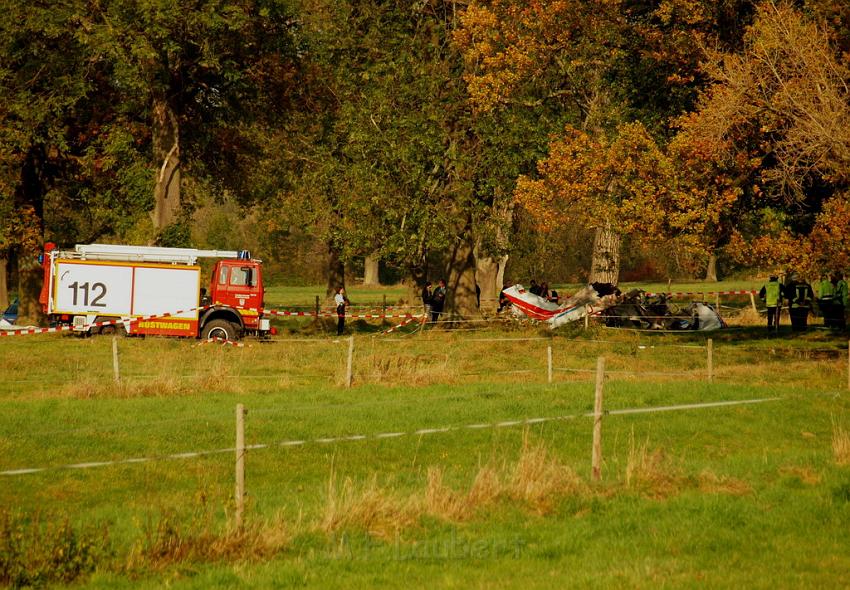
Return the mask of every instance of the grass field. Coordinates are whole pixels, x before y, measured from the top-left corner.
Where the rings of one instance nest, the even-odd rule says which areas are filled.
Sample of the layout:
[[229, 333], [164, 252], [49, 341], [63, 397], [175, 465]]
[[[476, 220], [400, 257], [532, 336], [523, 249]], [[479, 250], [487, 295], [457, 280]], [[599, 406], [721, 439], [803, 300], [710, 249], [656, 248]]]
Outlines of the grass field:
[[[7, 584], [72, 582], [95, 588], [352, 587], [399, 586], [519, 588], [656, 586], [844, 587], [850, 566], [850, 418], [847, 339], [824, 331], [767, 339], [758, 327], [714, 333], [714, 383], [707, 383], [705, 334], [658, 334], [575, 327], [554, 334], [532, 327], [492, 325], [477, 331], [431, 330], [355, 337], [354, 387], [344, 388], [348, 340], [332, 338], [322, 326], [270, 343], [228, 348], [172, 339], [120, 339], [121, 384], [112, 381], [112, 339], [49, 335], [0, 339], [5, 380], [0, 385], [0, 471], [45, 467], [45, 471], [0, 477], [0, 576]], [[604, 420], [602, 481], [590, 480], [590, 462], [594, 368], [599, 355], [606, 357], [605, 410], [775, 398], [769, 402], [662, 412], [608, 415]], [[272, 446], [248, 451], [246, 529], [233, 531], [233, 451], [183, 458], [168, 455], [233, 447], [235, 404], [247, 406], [247, 444]], [[78, 469], [66, 465], [145, 458], [149, 460]], [[547, 381], [547, 349], [553, 348], [554, 383]], [[279, 306], [306, 295], [280, 292]], [[538, 418], [562, 418], [524, 424], [512, 422]]]

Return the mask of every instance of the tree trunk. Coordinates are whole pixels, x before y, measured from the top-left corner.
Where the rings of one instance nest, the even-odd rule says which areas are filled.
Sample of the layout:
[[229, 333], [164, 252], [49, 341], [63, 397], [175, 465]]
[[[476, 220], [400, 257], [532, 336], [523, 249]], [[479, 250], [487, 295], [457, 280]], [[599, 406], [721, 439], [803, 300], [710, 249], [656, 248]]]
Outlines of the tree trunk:
[[379, 271], [379, 259], [376, 254], [373, 254], [364, 258], [364, 273], [363, 286], [380, 286]]
[[45, 318], [43, 311], [38, 299], [43, 283], [43, 268], [38, 262], [37, 255], [29, 251], [18, 256], [18, 293], [19, 303], [17, 324], [22, 325], [42, 325]]
[[337, 288], [345, 286], [345, 268], [340, 256], [340, 252], [333, 243], [329, 243], [328, 248], [328, 280], [326, 292], [326, 297], [331, 298], [336, 292]]
[[496, 284], [497, 292], [497, 298], [505, 284], [504, 276], [509, 258], [509, 255], [503, 255], [499, 260], [499, 264], [497, 274]]
[[48, 179], [45, 175], [46, 154], [43, 146], [32, 146], [27, 154], [21, 170], [21, 181], [15, 193], [15, 204], [18, 210], [28, 210], [32, 212], [33, 227], [26, 228], [30, 233], [25, 245], [14, 248], [12, 254], [15, 258], [17, 273], [17, 293], [19, 301], [19, 314], [18, 323], [22, 325], [39, 325], [45, 317], [38, 300], [43, 282], [43, 272], [37, 258], [40, 251], [44, 231], [43, 224], [44, 195], [47, 189]]
[[424, 262], [420, 265], [412, 265], [407, 269], [407, 273], [403, 280], [403, 284], [406, 290], [406, 301], [411, 305], [419, 305], [423, 304], [421, 297], [423, 287], [428, 279], [427, 272], [427, 266]]
[[617, 285], [619, 277], [620, 249], [621, 236], [611, 228], [610, 223], [596, 228], [592, 256], [591, 269], [589, 279], [590, 283], [599, 282]]
[[447, 283], [448, 294], [445, 309], [448, 314], [448, 318], [469, 319], [480, 317], [480, 312], [477, 301], [475, 271], [476, 267], [473, 244], [467, 236], [458, 239], [451, 253], [449, 260]]
[[705, 280], [709, 282], [718, 282], [717, 269], [717, 259], [716, 254], [712, 252], [709, 257], [706, 272]]
[[152, 129], [153, 151], [154, 162], [156, 166], [154, 196], [155, 205], [152, 215], [154, 227], [159, 231], [176, 220], [180, 206], [180, 172], [179, 129], [176, 115], [164, 96], [156, 96], [153, 101]]
[[482, 310], [495, 311], [498, 307], [498, 297], [503, 285], [504, 270], [508, 257], [504, 256], [498, 258], [478, 256], [478, 250], [476, 247], [476, 280], [480, 290], [480, 307]]
[[0, 311], [4, 311], [10, 304], [10, 300], [8, 290], [7, 274], [8, 270], [8, 263], [5, 252], [2, 258], [0, 258]]

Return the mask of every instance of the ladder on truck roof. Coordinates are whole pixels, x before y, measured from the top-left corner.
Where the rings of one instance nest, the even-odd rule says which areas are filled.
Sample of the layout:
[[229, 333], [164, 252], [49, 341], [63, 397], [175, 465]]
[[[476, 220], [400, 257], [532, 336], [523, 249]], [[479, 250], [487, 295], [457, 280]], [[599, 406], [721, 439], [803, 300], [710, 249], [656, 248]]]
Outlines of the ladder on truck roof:
[[247, 250], [239, 251], [205, 250], [186, 248], [176, 248], [145, 246], [111, 245], [104, 244], [75, 245], [75, 252], [81, 259], [115, 261], [168, 263], [195, 264], [198, 258], [217, 258], [250, 259], [250, 254]]

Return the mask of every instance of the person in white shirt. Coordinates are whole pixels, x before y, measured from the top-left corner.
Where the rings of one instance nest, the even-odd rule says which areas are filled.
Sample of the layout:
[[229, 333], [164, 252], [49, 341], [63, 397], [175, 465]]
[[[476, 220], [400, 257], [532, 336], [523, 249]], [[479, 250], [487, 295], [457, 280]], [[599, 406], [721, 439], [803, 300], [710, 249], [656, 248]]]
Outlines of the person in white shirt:
[[346, 296], [344, 287], [340, 286], [337, 289], [334, 300], [338, 317], [337, 336], [342, 335], [344, 330], [345, 318], [345, 309], [350, 303]]

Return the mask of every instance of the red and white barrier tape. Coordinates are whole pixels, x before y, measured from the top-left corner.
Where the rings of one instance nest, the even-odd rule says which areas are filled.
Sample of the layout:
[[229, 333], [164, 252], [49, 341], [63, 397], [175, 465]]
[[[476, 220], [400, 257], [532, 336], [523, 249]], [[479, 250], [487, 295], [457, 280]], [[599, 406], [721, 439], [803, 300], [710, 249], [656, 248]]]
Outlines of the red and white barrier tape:
[[[399, 318], [407, 318], [405, 319], [419, 317], [411, 313], [401, 313], [399, 314], [345, 314], [346, 319], [376, 319]], [[316, 311], [294, 311], [270, 309], [265, 308], [261, 310], [263, 314], [281, 317], [316, 317]], [[318, 316], [329, 317], [337, 317], [336, 311], [321, 311]], [[254, 308], [248, 311], [256, 311]], [[247, 309], [245, 308], [236, 308], [239, 309]]]
[[[178, 316], [187, 313], [206, 309], [210, 306], [204, 306], [160, 314], [155, 314], [151, 315], [97, 322], [86, 324], [76, 330], [79, 331], [87, 331], [93, 328], [100, 328], [108, 326], [131, 324], [156, 319], [161, 319]], [[0, 337], [28, 335], [69, 331], [75, 330], [74, 325], [45, 328], [30, 328], [14, 329], [0, 331]]]
[[749, 290], [734, 290], [730, 291], [709, 291], [687, 292], [646, 292], [645, 296], [657, 296], [664, 295], [669, 297], [684, 296], [693, 296], [698, 295], [698, 296], [721, 295], [747, 295], [751, 294], [755, 295], [759, 291]]
[[388, 329], [382, 332], [381, 335], [389, 334], [409, 324], [415, 320], [423, 316], [415, 316], [409, 318], [405, 320], [399, 324]]
[[238, 347], [243, 347], [247, 346], [243, 343], [233, 341], [222, 338], [216, 337], [212, 337], [205, 340], [203, 340], [192, 346], [197, 346], [216, 343], [214, 344], [228, 345]]

